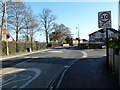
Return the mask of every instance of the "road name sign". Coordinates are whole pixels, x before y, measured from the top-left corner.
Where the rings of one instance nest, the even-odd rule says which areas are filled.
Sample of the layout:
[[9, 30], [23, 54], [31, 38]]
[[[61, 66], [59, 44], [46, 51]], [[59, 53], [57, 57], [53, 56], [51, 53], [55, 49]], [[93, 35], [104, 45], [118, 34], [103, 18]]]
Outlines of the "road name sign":
[[99, 12], [98, 15], [98, 24], [99, 28], [111, 28], [111, 11], [105, 11], [103, 12]]
[[10, 35], [7, 34], [6, 37], [8, 40], [10, 37]]

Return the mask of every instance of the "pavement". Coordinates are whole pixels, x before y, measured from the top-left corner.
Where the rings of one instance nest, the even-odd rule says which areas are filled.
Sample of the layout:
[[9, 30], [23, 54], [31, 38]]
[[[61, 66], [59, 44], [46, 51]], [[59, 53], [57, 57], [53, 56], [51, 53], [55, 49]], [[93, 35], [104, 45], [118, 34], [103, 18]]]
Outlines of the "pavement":
[[115, 78], [114, 76], [107, 72], [106, 63], [106, 57], [104, 56], [97, 58], [93, 57], [95, 58], [90, 57], [82, 59], [81, 59], [76, 62], [69, 68], [68, 69], [65, 73], [64, 77], [63, 77], [59, 86], [59, 88], [119, 88], [118, 86], [118, 82]]

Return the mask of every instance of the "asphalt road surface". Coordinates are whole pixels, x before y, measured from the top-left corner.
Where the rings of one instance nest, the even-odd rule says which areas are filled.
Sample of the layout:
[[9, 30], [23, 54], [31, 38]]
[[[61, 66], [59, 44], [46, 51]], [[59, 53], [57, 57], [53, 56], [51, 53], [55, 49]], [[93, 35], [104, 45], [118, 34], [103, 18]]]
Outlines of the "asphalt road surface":
[[2, 73], [0, 76], [0, 77], [2, 80], [1, 84], [0, 84], [3, 89], [4, 90], [4, 88], [11, 88], [9, 89], [16, 88], [51, 88], [51, 86], [53, 83], [57, 85], [60, 82], [57, 82], [61, 77], [66, 69], [67, 68], [69, 67], [77, 61], [82, 58], [91, 57], [98, 57], [103, 56], [105, 55], [105, 51], [104, 49], [98, 50], [78, 50], [77, 47], [66, 47], [64, 48], [58, 48], [47, 50], [48, 51], [39, 52], [32, 54], [21, 56], [22, 57], [13, 58], [6, 60], [2, 61], [2, 67], [4, 67], [0, 70]]

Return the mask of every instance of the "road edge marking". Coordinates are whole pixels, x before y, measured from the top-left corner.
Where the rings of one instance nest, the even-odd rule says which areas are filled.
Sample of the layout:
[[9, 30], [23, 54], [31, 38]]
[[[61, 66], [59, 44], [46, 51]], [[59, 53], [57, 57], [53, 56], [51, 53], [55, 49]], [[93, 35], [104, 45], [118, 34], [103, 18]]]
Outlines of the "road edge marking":
[[86, 58], [88, 56], [86, 52], [82, 51], [80, 51], [83, 53], [83, 56], [81, 57]]
[[[65, 68], [65, 69], [62, 74], [57, 84], [56, 88], [60, 88], [59, 87], [65, 74], [68, 69], [76, 62], [81, 58], [77, 59], [71, 63], [69, 64], [71, 65], [67, 65], [70, 67]], [[83, 53], [83, 56], [81, 57], [86, 58], [87, 57], [87, 53], [83, 51], [79, 51]]]

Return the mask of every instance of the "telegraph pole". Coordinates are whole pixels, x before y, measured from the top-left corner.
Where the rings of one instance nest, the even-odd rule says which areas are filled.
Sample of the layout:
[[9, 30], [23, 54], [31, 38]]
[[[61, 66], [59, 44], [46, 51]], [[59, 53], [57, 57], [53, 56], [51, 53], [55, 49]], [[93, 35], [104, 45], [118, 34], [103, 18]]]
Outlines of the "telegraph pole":
[[80, 31], [79, 27], [76, 27], [77, 30], [78, 28], [78, 47], [80, 47], [80, 40], [79, 29]]
[[7, 35], [7, 16], [6, 5], [6, 1], [4, 2], [5, 6], [4, 9], [5, 7], [5, 23], [6, 35], [6, 54], [9, 55], [9, 51], [8, 44], [9, 35]]

